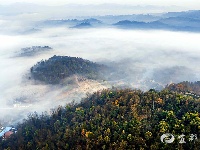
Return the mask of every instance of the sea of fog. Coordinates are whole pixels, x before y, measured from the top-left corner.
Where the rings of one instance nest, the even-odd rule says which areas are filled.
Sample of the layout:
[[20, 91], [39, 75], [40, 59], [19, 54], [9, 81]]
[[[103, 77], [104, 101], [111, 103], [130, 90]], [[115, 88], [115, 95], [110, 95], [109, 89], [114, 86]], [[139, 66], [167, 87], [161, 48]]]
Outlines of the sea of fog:
[[[142, 30], [125, 30], [108, 28], [88, 29], [51, 28], [47, 28], [35, 33], [29, 34], [5, 34], [0, 35], [0, 116], [0, 122], [10, 124], [14, 124], [26, 117], [30, 113], [36, 111], [40, 113], [55, 108], [59, 105], [63, 105], [74, 100], [78, 102], [87, 93], [91, 93], [106, 88], [110, 88], [111, 86], [120, 87], [140, 88], [145, 91], [151, 88], [162, 89], [165, 85], [173, 82], [190, 81], [195, 81], [200, 80], [200, 52], [200, 34], [196, 33], [181, 32]], [[108, 65], [115, 69], [104, 82], [90, 81], [86, 83], [80, 83], [72, 86], [68, 85], [61, 86], [59, 85], [54, 86], [37, 83], [28, 79], [30, 67], [37, 63], [38, 61], [48, 59], [54, 55], [60, 55], [80, 57], [96, 62]], [[35, 56], [23, 57], [18, 57], [21, 48], [35, 46], [44, 46], [46, 45], [52, 47], [52, 51], [46, 51]], [[25, 103], [14, 103], [20, 100], [27, 102]]]

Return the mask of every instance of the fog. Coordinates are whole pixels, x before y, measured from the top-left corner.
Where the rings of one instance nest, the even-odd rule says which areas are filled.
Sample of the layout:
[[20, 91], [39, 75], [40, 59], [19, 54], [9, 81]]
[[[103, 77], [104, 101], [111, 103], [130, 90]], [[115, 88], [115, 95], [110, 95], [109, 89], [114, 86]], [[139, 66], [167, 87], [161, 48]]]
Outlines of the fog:
[[[145, 91], [154, 88], [160, 90], [167, 84], [174, 82], [189, 81], [195, 81], [200, 80], [200, 70], [198, 67], [200, 64], [200, 44], [198, 39], [200, 39], [200, 34], [194, 33], [180, 32], [144, 30], [124, 30], [111, 28], [85, 29], [57, 28], [46, 28], [38, 32], [30, 34], [12, 34], [4, 32], [0, 37], [0, 67], [1, 71], [0, 76], [0, 122], [7, 124], [14, 124], [26, 117], [30, 113], [36, 111], [40, 113], [55, 108], [59, 105], [63, 105], [74, 100], [78, 102], [88, 93], [92, 93], [98, 90], [109, 88], [113, 86], [118, 87], [122, 87], [139, 88]], [[79, 57], [103, 64], [107, 65], [113, 68], [111, 73], [105, 75], [106, 81], [98, 81], [88, 80], [85, 82], [74, 83], [73, 85], [66, 84], [62, 85], [47, 85], [28, 79], [30, 68], [39, 61], [47, 59], [54, 55], [71, 56]], [[27, 57], [18, 57], [21, 48], [35, 46], [45, 46], [46, 44], [54, 49], [50, 51]], [[19, 106], [13, 107], [16, 101], [22, 101]], [[0, 26], [6, 25], [4, 21], [0, 22]], [[73, 78], [68, 80], [73, 80]]]

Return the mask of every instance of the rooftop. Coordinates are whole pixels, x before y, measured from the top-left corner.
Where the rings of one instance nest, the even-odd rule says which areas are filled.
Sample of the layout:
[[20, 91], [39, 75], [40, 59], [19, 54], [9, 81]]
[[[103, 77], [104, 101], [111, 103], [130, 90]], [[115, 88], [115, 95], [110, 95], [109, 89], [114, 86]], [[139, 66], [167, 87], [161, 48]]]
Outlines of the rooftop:
[[1, 130], [0, 131], [0, 136], [1, 138], [4, 134], [14, 128], [11, 127], [6, 127]]

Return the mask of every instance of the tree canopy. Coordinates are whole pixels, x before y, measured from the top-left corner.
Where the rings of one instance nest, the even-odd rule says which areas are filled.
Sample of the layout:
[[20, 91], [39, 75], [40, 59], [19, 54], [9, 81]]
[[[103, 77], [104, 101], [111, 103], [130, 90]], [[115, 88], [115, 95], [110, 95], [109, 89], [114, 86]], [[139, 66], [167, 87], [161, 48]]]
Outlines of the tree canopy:
[[54, 55], [54, 56], [50, 58], [47, 60], [43, 60], [39, 62], [30, 69], [31, 75], [33, 79], [42, 81], [49, 84], [56, 84], [60, 82], [63, 79], [71, 76], [77, 74], [90, 79], [97, 79], [103, 77], [101, 76], [103, 71], [106, 70], [106, 66], [102, 65], [92, 62], [91, 61], [76, 57], [62, 56], [58, 56]]
[[[58, 107], [56, 110], [52, 110], [52, 114], [48, 115], [44, 113], [41, 116], [36, 113], [29, 116], [23, 123], [18, 125], [18, 132], [12, 135], [9, 139], [5, 140], [0, 143], [0, 149], [24, 149], [36, 150], [39, 149], [45, 150], [54, 149], [107, 149], [113, 149], [122, 150], [127, 149], [150, 150], [148, 149], [157, 150], [170, 150], [175, 149], [196, 150], [200, 149], [200, 141], [195, 139], [196, 140], [191, 141], [189, 136], [196, 133], [197, 137], [200, 135], [200, 116], [199, 111], [200, 103], [200, 99], [174, 91], [172, 91], [165, 89], [159, 92], [154, 90], [143, 92], [139, 90], [125, 89], [112, 89], [107, 89], [102, 91], [98, 91], [84, 99], [78, 104], [74, 103], [68, 104], [63, 107]], [[160, 137], [165, 133], [170, 133], [174, 135], [175, 139], [173, 143], [168, 144], [164, 142], [161, 142]], [[185, 143], [183, 144], [179, 143], [179, 137], [182, 133], [185, 135]]]

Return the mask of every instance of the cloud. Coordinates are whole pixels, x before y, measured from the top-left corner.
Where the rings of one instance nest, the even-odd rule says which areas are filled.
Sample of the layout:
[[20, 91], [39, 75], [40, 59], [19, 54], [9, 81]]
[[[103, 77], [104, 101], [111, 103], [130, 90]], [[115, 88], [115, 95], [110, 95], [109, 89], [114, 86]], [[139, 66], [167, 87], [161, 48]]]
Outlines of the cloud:
[[[200, 80], [200, 70], [195, 66], [199, 66], [200, 46], [198, 39], [200, 39], [200, 34], [183, 32], [157, 31], [131, 30], [111, 29], [102, 28], [94, 29], [72, 29], [64, 28], [46, 28], [37, 33], [24, 35], [24, 34], [5, 34], [0, 36], [0, 41], [4, 41], [0, 43], [0, 67], [1, 71], [0, 78], [0, 115], [0, 120], [8, 121], [12, 124], [23, 118], [29, 113], [34, 111], [43, 112], [59, 105], [62, 105], [74, 99], [78, 101], [88, 92], [93, 92], [100, 89], [115, 86], [127, 86], [135, 88], [142, 88], [144, 91], [155, 87], [160, 88], [171, 82], [178, 82], [183, 80], [187, 80], [191, 81]], [[114, 68], [111, 74], [106, 75], [108, 81], [102, 82], [90, 81], [77, 83], [73, 85], [56, 86], [46, 85], [34, 82], [27, 79], [30, 67], [37, 63], [38, 61], [52, 57], [54, 55], [63, 55], [81, 57], [96, 62], [103, 63]], [[31, 57], [16, 57], [17, 52], [19, 52], [21, 48], [35, 46], [42, 46], [47, 45], [53, 48], [53, 50]], [[30, 107], [13, 107], [13, 101], [20, 100], [24, 106], [28, 105]]]

